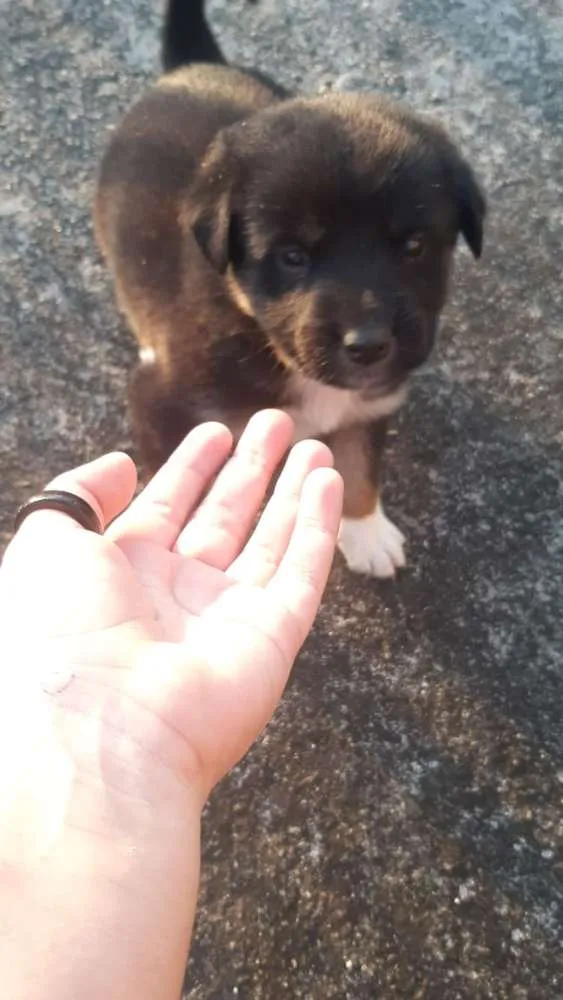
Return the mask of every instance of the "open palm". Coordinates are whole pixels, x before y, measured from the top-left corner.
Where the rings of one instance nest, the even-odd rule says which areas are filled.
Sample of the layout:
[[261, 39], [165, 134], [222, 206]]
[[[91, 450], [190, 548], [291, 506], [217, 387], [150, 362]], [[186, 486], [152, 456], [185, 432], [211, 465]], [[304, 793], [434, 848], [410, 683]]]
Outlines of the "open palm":
[[331, 468], [331, 453], [319, 442], [304, 442], [294, 448], [257, 526], [248, 538], [274, 472], [290, 444], [293, 427], [285, 414], [269, 410], [252, 418], [233, 455], [230, 434], [221, 424], [206, 424], [194, 430], [144, 490], [129, 505], [137, 479], [132, 461], [123, 455], [111, 455], [58, 478], [52, 485], [80, 494], [97, 510], [107, 528], [103, 537], [86, 532], [64, 515], [46, 510], [27, 518], [9, 549], [2, 570], [4, 600], [8, 602], [12, 632], [41, 646], [42, 683], [62, 705], [98, 717], [112, 729], [127, 727], [149, 754], [158, 755], [182, 777], [197, 783], [204, 798], [214, 783], [241, 757], [271, 715], [281, 695], [295, 657], [314, 620], [333, 557], [341, 509], [341, 481]]

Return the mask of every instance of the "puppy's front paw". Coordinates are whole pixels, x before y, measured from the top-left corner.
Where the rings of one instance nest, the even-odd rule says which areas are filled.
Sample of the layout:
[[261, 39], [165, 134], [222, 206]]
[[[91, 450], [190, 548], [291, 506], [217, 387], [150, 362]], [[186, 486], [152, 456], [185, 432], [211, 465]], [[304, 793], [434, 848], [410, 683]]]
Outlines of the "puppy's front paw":
[[348, 566], [352, 571], [384, 579], [394, 577], [397, 569], [404, 567], [406, 562], [404, 551], [405, 538], [401, 532], [385, 514], [379, 503], [372, 515], [362, 518], [342, 518], [338, 544]]

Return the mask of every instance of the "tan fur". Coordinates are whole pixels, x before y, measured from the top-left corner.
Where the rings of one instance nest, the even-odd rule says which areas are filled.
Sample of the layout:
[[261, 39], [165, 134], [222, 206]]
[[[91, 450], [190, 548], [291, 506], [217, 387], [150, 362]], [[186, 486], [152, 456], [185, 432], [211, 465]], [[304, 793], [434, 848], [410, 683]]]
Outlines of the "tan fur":
[[226, 274], [226, 281], [228, 288], [233, 300], [245, 315], [250, 317], [254, 317], [254, 312], [250, 300], [237, 281], [230, 267], [229, 267]]
[[366, 439], [366, 427], [356, 425], [338, 431], [330, 437], [330, 444], [334, 457], [335, 465], [344, 480], [345, 494], [343, 516], [350, 518], [363, 518], [373, 513], [377, 505], [379, 492], [377, 484], [373, 482], [373, 458]]

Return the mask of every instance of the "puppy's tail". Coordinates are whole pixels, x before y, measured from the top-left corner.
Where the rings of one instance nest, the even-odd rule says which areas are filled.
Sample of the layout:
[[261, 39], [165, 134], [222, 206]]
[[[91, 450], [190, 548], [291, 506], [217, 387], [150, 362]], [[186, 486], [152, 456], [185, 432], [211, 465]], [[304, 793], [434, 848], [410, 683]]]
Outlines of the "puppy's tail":
[[167, 72], [188, 64], [202, 62], [218, 64], [225, 64], [226, 60], [215, 40], [205, 17], [204, 0], [168, 0], [162, 37], [162, 60], [163, 68]]

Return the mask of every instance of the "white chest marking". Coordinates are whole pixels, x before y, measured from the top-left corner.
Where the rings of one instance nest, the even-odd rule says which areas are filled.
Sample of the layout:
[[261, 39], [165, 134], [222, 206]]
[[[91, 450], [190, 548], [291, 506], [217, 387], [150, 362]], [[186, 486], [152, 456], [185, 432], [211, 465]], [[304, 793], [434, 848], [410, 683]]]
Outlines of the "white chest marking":
[[144, 346], [139, 349], [139, 357], [141, 364], [148, 365], [153, 363], [156, 359], [156, 355], [153, 347], [148, 346]]
[[402, 387], [386, 396], [371, 400], [362, 398], [358, 391], [331, 387], [296, 373], [290, 382], [290, 394], [292, 402], [284, 408], [295, 422], [295, 441], [325, 435], [342, 428], [371, 421], [392, 414], [403, 402], [406, 396], [406, 387]]

